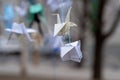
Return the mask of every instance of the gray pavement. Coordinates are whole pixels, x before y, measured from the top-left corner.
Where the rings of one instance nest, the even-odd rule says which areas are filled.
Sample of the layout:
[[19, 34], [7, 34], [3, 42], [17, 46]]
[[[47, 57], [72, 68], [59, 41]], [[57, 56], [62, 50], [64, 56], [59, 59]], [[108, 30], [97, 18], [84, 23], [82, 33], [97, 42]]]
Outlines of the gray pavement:
[[[42, 62], [38, 65], [37, 66], [30, 64], [28, 64], [26, 68], [26, 72], [27, 72], [25, 76], [27, 78], [39, 78], [39, 79], [43, 78], [44, 80], [48, 79], [46, 80], [90, 80], [92, 75], [92, 71], [91, 69], [87, 67], [83, 67], [79, 69], [73, 68], [75, 67], [70, 67], [70, 65], [66, 65], [65, 63], [58, 63], [58, 64], [53, 66], [51, 62], [52, 61], [45, 61], [47, 62]], [[6, 76], [6, 78], [8, 77], [17, 78], [19, 79], [21, 75], [21, 65], [19, 64], [14, 63], [16, 62], [11, 62], [4, 64], [0, 64], [0, 78]], [[119, 80], [120, 78], [119, 73], [120, 75], [120, 69], [118, 70], [116, 70], [108, 68], [104, 68], [103, 71], [103, 79], [108, 80]]]

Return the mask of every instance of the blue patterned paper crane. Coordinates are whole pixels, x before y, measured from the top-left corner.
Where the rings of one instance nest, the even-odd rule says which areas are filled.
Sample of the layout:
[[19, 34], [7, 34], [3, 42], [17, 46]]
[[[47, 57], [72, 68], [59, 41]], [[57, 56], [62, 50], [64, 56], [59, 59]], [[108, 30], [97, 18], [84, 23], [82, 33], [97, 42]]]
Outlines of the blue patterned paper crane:
[[4, 14], [0, 15], [0, 19], [3, 20], [5, 27], [6, 28], [11, 28], [15, 15], [14, 13], [14, 9], [12, 5], [3, 5], [3, 13]]

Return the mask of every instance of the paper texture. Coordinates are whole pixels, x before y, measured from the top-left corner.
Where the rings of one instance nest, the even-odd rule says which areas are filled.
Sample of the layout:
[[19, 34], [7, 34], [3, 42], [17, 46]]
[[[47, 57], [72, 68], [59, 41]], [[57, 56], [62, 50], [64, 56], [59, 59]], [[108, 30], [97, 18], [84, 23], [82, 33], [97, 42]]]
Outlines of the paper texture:
[[61, 47], [60, 51], [61, 50], [60, 58], [61, 57], [63, 61], [67, 61], [71, 60], [76, 62], [80, 62], [82, 58], [82, 53], [80, 49], [80, 42], [78, 41], [73, 42], [68, 44], [65, 44], [65, 46]]
[[59, 14], [57, 14], [57, 22], [59, 23], [55, 24], [54, 29], [54, 36], [61, 35], [63, 35], [68, 34], [68, 33], [70, 29], [70, 27], [74, 27], [78, 25], [74, 24], [76, 23], [70, 22], [70, 16], [71, 6], [68, 12], [66, 17], [65, 22], [61, 23], [61, 20]]
[[[12, 29], [6, 28], [5, 30], [11, 33], [12, 34], [13, 33], [18, 34], [25, 35], [29, 41], [33, 41], [30, 36], [29, 33], [35, 33], [37, 31], [33, 29], [27, 29], [24, 24], [24, 23], [19, 24], [14, 22], [12, 26]], [[12, 35], [8, 36], [11, 38]]]
[[64, 27], [65, 23], [61, 24], [60, 22], [59, 24], [55, 24], [54, 30], [55, 32], [54, 31], [54, 36], [58, 35], [62, 35], [62, 31], [61, 31]]
[[23, 32], [24, 35], [25, 33], [25, 35], [30, 42], [35, 41], [33, 40], [32, 39], [27, 31], [27, 29], [25, 27], [24, 23], [22, 23], [20, 24]]
[[26, 29], [28, 33], [35, 33], [37, 31], [34, 29], [28, 28]]
[[13, 23], [12, 28], [11, 29], [7, 28], [5, 29], [6, 31], [18, 34], [23, 34], [23, 33], [22, 29], [18, 23]]

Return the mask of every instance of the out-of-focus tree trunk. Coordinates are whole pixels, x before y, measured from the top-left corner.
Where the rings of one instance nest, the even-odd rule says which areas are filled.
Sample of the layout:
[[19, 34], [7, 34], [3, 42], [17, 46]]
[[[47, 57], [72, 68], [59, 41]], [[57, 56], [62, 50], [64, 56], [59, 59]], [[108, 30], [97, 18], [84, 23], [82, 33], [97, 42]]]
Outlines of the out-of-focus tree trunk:
[[96, 35], [95, 40], [94, 53], [94, 59], [93, 72], [94, 73], [93, 76], [94, 80], [101, 80], [102, 76], [101, 74], [102, 64], [102, 60], [103, 58], [102, 57], [103, 53], [102, 52], [104, 44], [104, 40], [101, 35], [97, 34]]
[[103, 22], [102, 21], [103, 17], [102, 19], [103, 14], [103, 10], [105, 5], [105, 0], [93, 0], [92, 4], [93, 8], [93, 13], [92, 11], [93, 15], [92, 13], [93, 27], [93, 33], [95, 37], [95, 41], [94, 52], [94, 60], [93, 64], [94, 62], [93, 67], [93, 79], [96, 80], [101, 80], [102, 77], [101, 76], [102, 62], [101, 63], [102, 59], [102, 49], [104, 44], [104, 40], [103, 36], [105, 35], [102, 34]]
[[117, 27], [118, 22], [119, 24], [120, 14], [120, 10], [119, 8], [116, 14], [112, 24], [111, 27], [110, 31], [107, 33], [106, 34], [102, 32], [103, 28], [105, 27], [103, 23], [103, 17], [104, 13], [103, 15], [104, 12], [103, 12], [105, 8], [107, 1], [108, 0], [93, 0], [92, 4], [93, 6], [92, 23], [93, 21], [93, 33], [95, 37], [95, 44], [94, 48], [95, 46], [94, 50], [95, 48], [94, 53], [94, 60], [93, 64], [94, 62], [93, 69], [93, 79], [96, 80], [101, 80], [102, 78], [102, 70], [101, 72], [102, 68], [102, 61], [103, 59], [102, 54], [103, 56], [102, 50], [104, 46], [104, 42], [106, 41], [109, 36], [111, 36]]

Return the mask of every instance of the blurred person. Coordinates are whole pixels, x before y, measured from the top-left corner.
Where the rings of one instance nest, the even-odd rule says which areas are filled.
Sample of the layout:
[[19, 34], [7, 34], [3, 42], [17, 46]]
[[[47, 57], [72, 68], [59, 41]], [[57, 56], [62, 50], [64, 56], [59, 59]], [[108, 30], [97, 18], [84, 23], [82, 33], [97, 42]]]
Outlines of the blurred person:
[[30, 5], [36, 4], [37, 1], [35, 0], [29, 0], [27, 1], [31, 4]]
[[43, 31], [41, 28], [41, 22], [40, 17], [44, 16], [43, 15], [43, 6], [42, 5], [37, 3], [36, 0], [29, 0], [30, 5], [28, 15], [29, 13], [29, 20], [30, 23], [29, 26], [30, 29], [35, 21], [38, 25], [39, 33], [43, 36], [44, 36]]

